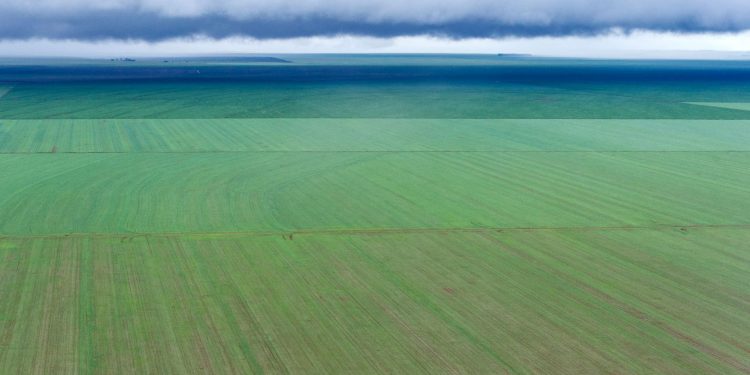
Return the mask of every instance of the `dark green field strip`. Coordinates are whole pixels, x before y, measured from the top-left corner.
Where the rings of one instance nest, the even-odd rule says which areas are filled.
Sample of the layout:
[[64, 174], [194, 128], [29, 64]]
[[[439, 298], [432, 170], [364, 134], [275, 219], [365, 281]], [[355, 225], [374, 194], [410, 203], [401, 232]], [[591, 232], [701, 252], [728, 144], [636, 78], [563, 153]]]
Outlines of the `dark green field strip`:
[[630, 84], [597, 83], [550, 87], [547, 82], [524, 84], [505, 82], [478, 82], [472, 83], [450, 82], [401, 82], [397, 81], [337, 83], [313, 82], [294, 84], [289, 83], [205, 82], [110, 82], [17, 84], [0, 102], [0, 118], [29, 119], [127, 119], [150, 118], [166, 119], [273, 118], [519, 118], [546, 119], [564, 118], [621, 119], [750, 119], [749, 111], [693, 105], [684, 102], [720, 102], [747, 98], [747, 84], [686, 85], [673, 82]]
[[611, 151], [750, 151], [750, 121], [652, 120], [501, 120], [357, 119], [262, 119], [152, 120], [0, 120], [0, 153], [172, 152], [321, 151]]
[[363, 373], [655, 373], [736, 374], [748, 372], [750, 309], [750, 230], [735, 228], [687, 229], [661, 229], [479, 233], [409, 233], [252, 237], [115, 237], [51, 239], [26, 238], [0, 239], [0, 373]]
[[301, 153], [124, 154], [106, 155], [68, 154], [0, 155], [0, 175], [13, 177], [0, 180], [0, 235], [57, 235], [70, 233], [245, 232], [346, 229], [595, 227], [682, 225], [750, 225], [750, 153], [452, 153], [324, 153], [312, 155]]

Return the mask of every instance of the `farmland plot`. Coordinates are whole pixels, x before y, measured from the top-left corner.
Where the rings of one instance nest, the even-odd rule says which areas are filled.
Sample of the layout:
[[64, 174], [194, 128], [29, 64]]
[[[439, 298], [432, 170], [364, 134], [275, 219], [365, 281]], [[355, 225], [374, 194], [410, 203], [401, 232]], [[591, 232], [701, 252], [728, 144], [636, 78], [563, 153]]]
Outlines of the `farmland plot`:
[[692, 228], [684, 229], [494, 230], [343, 234], [307, 233], [293, 236], [269, 235], [184, 235], [37, 237], [11, 237], [0, 240], [0, 317], [0, 372], [17, 373], [117, 372], [126, 373], [247, 372], [338, 373], [533, 372], [550, 373], [648, 372], [673, 373], [743, 373], [750, 365], [746, 355], [749, 331], [733, 329], [750, 325], [747, 284], [750, 280], [749, 233], [746, 229]]
[[750, 102], [750, 68], [743, 62], [623, 62], [536, 60], [492, 61], [495, 56], [462, 57], [468, 65], [445, 65], [449, 57], [408, 57], [417, 66], [402, 66], [390, 57], [307, 57], [308, 63], [279, 66], [200, 65], [201, 76], [189, 65], [98, 66], [90, 61], [62, 66], [0, 65], [0, 81], [13, 91], [0, 91], [0, 374], [246, 374], [250, 373], [335, 374], [550, 374], [747, 374], [750, 370], [750, 114], [739, 103]]
[[20, 235], [82, 233], [222, 232], [420, 228], [611, 227], [631, 226], [750, 225], [750, 190], [750, 153], [727, 152], [693, 153], [585, 153], [394, 153], [324, 152], [320, 153], [94, 154], [66, 154], [0, 155], [0, 172], [15, 178], [0, 180], [0, 233]]
[[722, 102], [714, 103], [699, 102], [695, 102], [691, 104], [713, 107], [730, 109], [739, 110], [750, 111], [750, 103], [745, 102], [731, 103], [720, 103]]
[[0, 120], [0, 153], [83, 153], [256, 152], [358, 151], [362, 152], [389, 151], [397, 152], [534, 151], [750, 151], [750, 120], [548, 120], [498, 119], [486, 120], [458, 119], [245, 119], [136, 120], [109, 119], [104, 120]]

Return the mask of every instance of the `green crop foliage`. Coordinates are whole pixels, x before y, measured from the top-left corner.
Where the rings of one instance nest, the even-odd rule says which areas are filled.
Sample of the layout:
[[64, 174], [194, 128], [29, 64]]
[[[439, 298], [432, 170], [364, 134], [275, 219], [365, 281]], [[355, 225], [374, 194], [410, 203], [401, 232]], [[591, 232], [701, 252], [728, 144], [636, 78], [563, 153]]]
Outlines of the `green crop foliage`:
[[[15, 65], [0, 66], [0, 320], [0, 374], [284, 374], [601, 374], [743, 374], [750, 370], [750, 114], [744, 106], [750, 99], [744, 82], [577, 82], [573, 80], [531, 84], [507, 81], [380, 80], [251, 82], [247, 80], [65, 79], [48, 66], [14, 82]], [[312, 71], [325, 62], [367, 75], [368, 62], [395, 74], [404, 61], [436, 69], [456, 61], [449, 57], [346, 57], [306, 56], [296, 63]], [[463, 57], [478, 73], [491, 64], [596, 67], [599, 62], [546, 60], [493, 62], [487, 57]], [[230, 72], [283, 75], [287, 69], [269, 65]], [[104, 75], [92, 62], [68, 62], [75, 71]], [[223, 66], [203, 61], [198, 68], [221, 77]], [[688, 70], [689, 63], [654, 61]]]
[[737, 103], [724, 103], [720, 102], [716, 103], [698, 102], [691, 103], [692, 104], [713, 107], [730, 109], [739, 110], [750, 111], [750, 103], [745, 102]]
[[710, 87], [661, 84], [642, 87], [638, 85], [607, 85], [605, 89], [595, 84], [565, 85], [549, 85], [496, 82], [476, 84], [462, 83], [443, 84], [432, 82], [300, 83], [192, 82], [95, 82], [20, 83], [0, 100], [0, 114], [7, 119], [198, 119], [229, 118], [402, 118], [464, 119], [469, 118], [568, 119], [750, 119], [750, 113], [741, 110], [692, 105], [685, 102], [705, 102], [750, 101], [748, 86]]
[[186, 373], [201, 372], [382, 373], [503, 372], [582, 373], [738, 373], [749, 364], [742, 345], [750, 340], [749, 331], [736, 328], [750, 326], [747, 285], [749, 240], [747, 229], [625, 229], [589, 230], [442, 231], [389, 233], [268, 235], [264, 236], [181, 235], [17, 238], [0, 239], [0, 311], [3, 321], [0, 343], [0, 373]]

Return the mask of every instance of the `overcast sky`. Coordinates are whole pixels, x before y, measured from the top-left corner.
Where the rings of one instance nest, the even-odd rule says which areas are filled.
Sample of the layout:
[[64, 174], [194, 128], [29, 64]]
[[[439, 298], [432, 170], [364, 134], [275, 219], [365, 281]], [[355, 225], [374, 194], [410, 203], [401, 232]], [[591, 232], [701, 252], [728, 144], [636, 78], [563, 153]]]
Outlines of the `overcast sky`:
[[707, 54], [715, 57], [743, 55], [750, 48], [750, 4], [743, 0], [382, 0], [5, 0], [0, 1], [0, 55], [107, 56], [114, 54], [156, 55], [223, 53], [340, 52], [473, 52], [484, 53], [511, 52], [569, 56], [666, 57], [673, 55], [689, 57]]

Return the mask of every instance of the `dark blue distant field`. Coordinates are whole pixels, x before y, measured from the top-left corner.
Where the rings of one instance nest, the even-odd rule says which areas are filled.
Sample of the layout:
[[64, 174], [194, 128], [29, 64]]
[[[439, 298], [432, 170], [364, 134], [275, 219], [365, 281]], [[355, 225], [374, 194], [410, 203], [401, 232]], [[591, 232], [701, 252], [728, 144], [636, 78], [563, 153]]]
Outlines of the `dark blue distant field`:
[[0, 103], [0, 116], [7, 118], [264, 118], [270, 117], [321, 118], [616, 118], [749, 119], [750, 111], [686, 104], [699, 102], [716, 103], [750, 102], [750, 61], [617, 61], [520, 58], [491, 56], [399, 55], [350, 56], [301, 55], [283, 57], [283, 63], [244, 62], [236, 58], [148, 60], [131, 62], [90, 61], [36, 62], [11, 61], [0, 65], [0, 84], [12, 87]]

